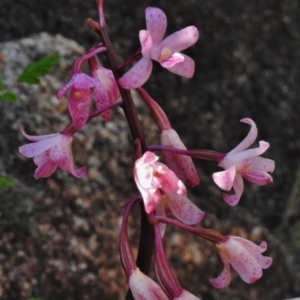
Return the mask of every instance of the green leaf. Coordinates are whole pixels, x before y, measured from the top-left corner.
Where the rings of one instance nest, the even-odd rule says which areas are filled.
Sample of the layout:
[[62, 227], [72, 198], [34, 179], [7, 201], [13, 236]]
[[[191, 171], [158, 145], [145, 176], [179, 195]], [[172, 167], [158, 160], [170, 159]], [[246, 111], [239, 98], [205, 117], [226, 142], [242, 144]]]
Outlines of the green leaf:
[[37, 61], [28, 65], [18, 77], [17, 80], [19, 82], [24, 82], [30, 84], [36, 84], [40, 83], [40, 79], [39, 77], [43, 76], [49, 73], [50, 70], [57, 64], [60, 59], [60, 55], [56, 54], [54, 54]]
[[0, 99], [7, 102], [16, 102], [18, 99], [18, 95], [10, 92], [4, 92], [4, 93], [0, 95]]
[[0, 91], [3, 91], [4, 90], [4, 86], [2, 78], [0, 76]]
[[13, 183], [9, 180], [3, 177], [0, 177], [0, 188], [11, 187], [13, 186]]

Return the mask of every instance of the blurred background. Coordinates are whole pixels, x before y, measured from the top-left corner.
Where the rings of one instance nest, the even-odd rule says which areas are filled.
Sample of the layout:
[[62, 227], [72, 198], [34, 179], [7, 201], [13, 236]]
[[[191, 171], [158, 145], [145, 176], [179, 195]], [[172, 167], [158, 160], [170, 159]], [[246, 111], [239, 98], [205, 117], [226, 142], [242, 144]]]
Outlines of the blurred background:
[[[212, 149], [227, 152], [234, 148], [248, 132], [249, 126], [238, 121], [246, 116], [256, 122], [259, 132], [258, 140], [268, 141], [272, 146], [263, 156], [276, 160], [274, 183], [261, 187], [246, 183], [244, 193], [238, 206], [231, 208], [222, 200], [222, 192], [212, 183], [211, 174], [218, 170], [215, 164], [194, 160], [201, 178], [201, 185], [189, 191], [190, 198], [207, 213], [202, 226], [219, 230], [224, 234], [233, 234], [248, 238], [257, 243], [265, 239], [269, 246], [266, 254], [273, 257], [274, 263], [264, 274], [263, 278], [253, 285], [246, 285], [233, 271], [231, 286], [222, 290], [211, 289], [208, 279], [218, 276], [222, 266], [214, 246], [177, 229], [169, 228], [165, 241], [165, 248], [173, 268], [183, 286], [202, 299], [283, 299], [300, 296], [300, 221], [299, 176], [300, 124], [299, 119], [300, 19], [300, 3], [296, 0], [256, 0], [251, 2], [242, 0], [187, 0], [182, 2], [105, 0], [105, 10], [109, 33], [121, 60], [125, 60], [139, 48], [138, 31], [145, 28], [144, 9], [150, 5], [163, 9], [168, 18], [167, 35], [188, 25], [195, 25], [200, 31], [200, 38], [196, 45], [186, 51], [196, 62], [195, 76], [189, 80], [173, 75], [156, 64], [151, 77], [144, 87], [158, 101], [167, 113], [173, 126], [188, 148]], [[21, 156], [16, 149], [26, 142], [17, 129], [22, 124], [29, 134], [46, 134], [61, 131], [68, 122], [66, 99], [58, 101], [55, 96], [58, 89], [69, 80], [72, 61], [100, 40], [85, 22], [88, 17], [97, 20], [97, 7], [93, 0], [84, 1], [24, 0], [14, 1], [0, 0], [0, 73], [6, 87], [19, 95], [19, 100], [14, 104], [0, 102], [0, 175], [14, 181], [14, 187], [0, 189], [0, 299], [26, 299], [33, 297], [40, 299], [123, 299], [127, 288], [126, 280], [120, 266], [118, 255], [118, 235], [122, 213], [122, 205], [137, 192], [132, 179], [132, 146], [129, 133], [122, 112], [116, 109], [112, 123], [106, 124], [99, 118], [94, 120], [75, 136], [73, 147], [76, 166], [87, 165], [88, 171], [84, 179], [78, 180], [59, 170], [51, 178], [35, 181], [33, 175], [35, 167], [32, 161]], [[28, 63], [57, 52], [63, 57], [58, 66], [38, 85], [14, 84], [16, 77]], [[157, 143], [158, 133], [144, 105], [135, 94], [138, 111], [148, 143]], [[133, 222], [131, 233], [135, 251], [138, 234], [138, 222]]]

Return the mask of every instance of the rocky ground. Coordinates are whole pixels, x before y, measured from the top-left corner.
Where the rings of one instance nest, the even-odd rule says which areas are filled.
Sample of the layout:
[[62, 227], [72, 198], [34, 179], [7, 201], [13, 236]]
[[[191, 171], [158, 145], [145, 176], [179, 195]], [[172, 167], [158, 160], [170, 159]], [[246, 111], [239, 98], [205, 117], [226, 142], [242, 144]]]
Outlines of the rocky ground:
[[[225, 152], [233, 148], [247, 133], [247, 126], [240, 124], [239, 118], [252, 117], [259, 127], [259, 139], [270, 141], [271, 147], [266, 156], [276, 160], [274, 183], [266, 187], [248, 186], [238, 207], [230, 208], [221, 200], [221, 192], [213, 185], [210, 175], [217, 168], [211, 163], [196, 162], [202, 181], [199, 187], [190, 191], [190, 196], [207, 214], [202, 226], [249, 238], [258, 243], [265, 238], [269, 247], [267, 254], [274, 258], [273, 266], [264, 272], [264, 278], [253, 285], [245, 285], [234, 272], [231, 286], [223, 290], [212, 289], [207, 281], [219, 273], [221, 264], [213, 246], [170, 227], [166, 240], [166, 250], [173, 267], [184, 287], [203, 299], [283, 299], [299, 296], [300, 265], [299, 222], [300, 211], [298, 174], [300, 141], [298, 137], [299, 127], [299, 60], [300, 26], [298, 1], [257, 1], [249, 3], [245, 1], [185, 1], [181, 4], [169, 6], [167, 2], [133, 0], [131, 8], [119, 1], [107, 1], [107, 22], [118, 52], [123, 59], [138, 47], [137, 31], [144, 27], [143, 12], [146, 6], [161, 6], [169, 17], [169, 32], [194, 23], [201, 31], [201, 39], [188, 53], [195, 58], [197, 66], [195, 78], [188, 81], [156, 68], [146, 88], [166, 110], [174, 126], [182, 136], [188, 147], [217, 149]], [[123, 205], [136, 191], [132, 179], [132, 149], [129, 133], [121, 111], [115, 110], [113, 123], [105, 124], [99, 119], [95, 119], [82, 131], [76, 134], [73, 147], [77, 167], [87, 165], [88, 173], [82, 180], [78, 180], [61, 171], [56, 172], [51, 178], [35, 181], [32, 176], [34, 169], [32, 161], [21, 156], [16, 149], [26, 142], [17, 129], [21, 123], [30, 134], [44, 134], [61, 131], [68, 122], [66, 99], [58, 101], [55, 96], [58, 89], [68, 80], [72, 61], [85, 50], [76, 42], [87, 48], [99, 40], [85, 25], [84, 18], [97, 16], [94, 1], [19, 1], [13, 4], [7, 0], [2, 0], [0, 12], [1, 39], [0, 50], [1, 55], [0, 72], [6, 86], [19, 94], [19, 101], [13, 104], [0, 102], [0, 154], [0, 173], [14, 182], [14, 187], [0, 191], [0, 299], [26, 299], [34, 296], [40, 299], [123, 299], [127, 284], [119, 263], [117, 244]], [[14, 85], [15, 76], [30, 62], [52, 53], [59, 53], [62, 57], [58, 67], [37, 86], [21, 84]], [[142, 103], [135, 99], [149, 143], [157, 139], [157, 132]], [[61, 33], [72, 41], [57, 35], [41, 34], [29, 37], [33, 32]], [[133, 223], [132, 236], [135, 241], [137, 224]]]

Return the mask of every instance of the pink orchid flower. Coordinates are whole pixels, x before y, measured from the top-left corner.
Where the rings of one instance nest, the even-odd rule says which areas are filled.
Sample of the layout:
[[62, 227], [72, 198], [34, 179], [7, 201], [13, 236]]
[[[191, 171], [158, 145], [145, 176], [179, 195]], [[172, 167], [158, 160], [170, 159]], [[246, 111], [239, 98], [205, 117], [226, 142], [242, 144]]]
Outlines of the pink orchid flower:
[[128, 89], [140, 87], [145, 83], [150, 76], [152, 69], [152, 63], [151, 59], [159, 62], [161, 66], [176, 74], [189, 78], [193, 77], [195, 66], [193, 59], [186, 55], [179, 52], [195, 44], [199, 37], [199, 33], [196, 27], [190, 26], [183, 29], [172, 34], [163, 40], [167, 25], [167, 21], [166, 16], [163, 11], [158, 8], [152, 7], [148, 7], [145, 11], [147, 30], [141, 30], [139, 34], [143, 57], [125, 74], [118, 81], [121, 87]]
[[[99, 110], [105, 106], [116, 101], [119, 98], [120, 94], [118, 86], [112, 71], [103, 67], [98, 65], [93, 71], [94, 85], [95, 102], [97, 107]], [[101, 115], [107, 122], [111, 120], [111, 110], [108, 110], [101, 114]]]
[[229, 285], [230, 281], [231, 281], [230, 266], [231, 265], [245, 282], [249, 284], [253, 283], [262, 277], [262, 269], [268, 269], [272, 263], [272, 257], [263, 256], [262, 253], [267, 249], [267, 245], [264, 240], [259, 246], [250, 241], [239, 237], [233, 236], [227, 236], [227, 241], [217, 244], [218, 251], [222, 261], [224, 264], [224, 268], [220, 275], [217, 278], [210, 280], [211, 284], [216, 288], [223, 288]]
[[94, 85], [94, 81], [93, 78], [83, 73], [75, 73], [71, 78], [71, 80], [63, 87], [59, 91], [57, 95], [58, 99], [59, 99], [65, 94], [68, 89], [70, 89], [70, 92], [68, 102], [69, 111], [73, 122], [74, 127], [79, 130], [84, 126], [88, 119], [89, 115], [89, 106], [92, 98], [92, 94], [91, 89]]
[[130, 274], [129, 281], [129, 286], [132, 292], [133, 296], [135, 300], [168, 300], [168, 298], [159, 285], [150, 278], [140, 271], [138, 267]]
[[19, 148], [20, 153], [29, 158], [33, 158], [34, 162], [37, 166], [34, 177], [36, 179], [48, 177], [53, 174], [58, 167], [69, 172], [74, 176], [78, 178], [83, 177], [86, 171], [85, 167], [75, 170], [72, 152], [71, 149], [71, 145], [73, 138], [72, 136], [68, 136], [60, 133], [38, 136], [34, 136], [28, 135], [22, 130], [22, 134], [29, 140], [35, 142], [33, 143], [27, 144], [20, 147]]
[[174, 216], [184, 223], [189, 224], [194, 224], [200, 221], [205, 213], [198, 208], [186, 196], [187, 192], [186, 188], [182, 181], [177, 177], [175, 173], [162, 163], [158, 162], [159, 158], [153, 153], [148, 151], [140, 158], [135, 162], [134, 173], [135, 182], [142, 195], [145, 206], [145, 209], [148, 214], [158, 209], [159, 215], [165, 215], [165, 211], [171, 211]]
[[[182, 155], [165, 151], [163, 151], [166, 163], [170, 169], [174, 171], [177, 176], [184, 182], [188, 183], [191, 187], [198, 185], [200, 180], [193, 162], [191, 156]], [[178, 149], [187, 150], [176, 131], [172, 129], [166, 129], [161, 132], [161, 145], [166, 146], [171, 146]]]
[[245, 118], [240, 121], [251, 125], [251, 129], [246, 137], [238, 146], [228, 153], [226, 155], [218, 165], [226, 170], [212, 174], [214, 182], [222, 189], [228, 191], [233, 187], [235, 194], [231, 195], [224, 193], [223, 198], [225, 202], [232, 206], [236, 205], [239, 201], [243, 192], [244, 187], [243, 178], [244, 178], [258, 185], [263, 185], [274, 181], [268, 172], [272, 173], [275, 168], [275, 163], [273, 160], [261, 157], [259, 156], [262, 154], [270, 147], [269, 143], [262, 141], [259, 142], [259, 147], [245, 150], [257, 139], [257, 128], [254, 122], [250, 118]]

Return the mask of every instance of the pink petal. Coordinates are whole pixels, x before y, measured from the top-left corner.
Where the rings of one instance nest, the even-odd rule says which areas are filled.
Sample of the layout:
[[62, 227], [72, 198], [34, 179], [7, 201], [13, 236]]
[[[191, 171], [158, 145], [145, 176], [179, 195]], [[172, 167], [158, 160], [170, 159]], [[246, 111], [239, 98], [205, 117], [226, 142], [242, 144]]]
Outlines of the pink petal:
[[74, 162], [72, 153], [71, 149], [71, 145], [73, 138], [68, 136], [62, 135], [61, 136], [61, 142], [51, 148], [50, 153], [50, 159], [58, 166], [62, 169], [67, 171], [74, 176], [78, 178], [79, 178], [83, 177], [86, 171], [85, 167], [75, 170]]
[[189, 292], [185, 290], [182, 290], [182, 293], [178, 296], [172, 299], [175, 300], [202, 300], [200, 299]]
[[36, 136], [26, 134], [23, 128], [21, 126], [20, 130], [23, 136], [27, 139], [31, 141], [35, 141], [34, 142], [51, 137], [59, 135], [59, 133], [50, 134], [46, 135], [42, 135]]
[[210, 282], [214, 288], [222, 288], [226, 287], [230, 284], [231, 278], [230, 270], [230, 266], [227, 258], [219, 253], [223, 263], [224, 263], [224, 268], [219, 276], [214, 279], [211, 279]]
[[239, 152], [244, 150], [253, 144], [257, 137], [258, 132], [257, 129], [256, 125], [252, 120], [248, 118], [245, 118], [240, 120], [242, 122], [251, 125], [251, 126], [250, 130], [248, 134], [245, 138], [239, 145], [229, 152], [231, 154]]
[[273, 179], [271, 175], [266, 172], [261, 172], [251, 171], [249, 171], [247, 172], [240, 173], [243, 177], [251, 182], [256, 184], [260, 186], [266, 185], [268, 183], [273, 182]]
[[34, 163], [38, 166], [42, 166], [43, 165], [49, 160], [50, 160], [50, 150], [47, 150], [37, 155], [33, 158]]
[[271, 173], [273, 172], [275, 168], [275, 161], [267, 158], [260, 157], [256, 157], [252, 159], [251, 158], [250, 170], [257, 171], [265, 172], [269, 172]]
[[[120, 92], [117, 83], [111, 70], [106, 69], [98, 65], [98, 68], [93, 72], [94, 82], [94, 86], [95, 102], [98, 109], [100, 109], [104, 106], [108, 104], [112, 103], [117, 100], [120, 95]], [[111, 110], [108, 110], [101, 114], [105, 121], [110, 121], [111, 117]]]
[[50, 176], [54, 173], [57, 168], [57, 165], [50, 160], [49, 159], [46, 163], [38, 167], [35, 172], [34, 176], [36, 180], [40, 178], [45, 178]]
[[150, 52], [152, 48], [153, 43], [152, 42], [152, 38], [149, 32], [150, 31], [145, 30], [141, 30], [139, 33], [139, 37], [142, 49], [142, 55], [145, 57], [150, 57]]
[[161, 42], [159, 46], [162, 48], [165, 47], [169, 49], [173, 52], [179, 52], [195, 44], [199, 38], [199, 34], [198, 29], [194, 26], [189, 26], [185, 28], [172, 34], [167, 37]]
[[184, 56], [182, 54], [178, 53], [175, 53], [165, 59], [161, 61], [160, 62], [161, 66], [168, 69], [176, 65], [176, 64], [184, 62]]
[[259, 143], [259, 147], [255, 148], [248, 149], [241, 152], [231, 153], [226, 155], [234, 162], [240, 162], [244, 160], [254, 158], [262, 154], [268, 149], [270, 145], [269, 143], [264, 141], [260, 141]]
[[212, 177], [215, 183], [222, 189], [228, 191], [232, 188], [236, 172], [236, 169], [234, 165], [231, 166], [231, 167], [223, 171], [217, 172], [212, 175]]
[[139, 300], [168, 300], [167, 296], [165, 294], [157, 283], [156, 283], [149, 277], [148, 277], [144, 274], [137, 268], [131, 273], [131, 274], [129, 278], [129, 286], [132, 292], [134, 299]]
[[[181, 155], [165, 151], [163, 152], [165, 159], [166, 163], [170, 169], [174, 171], [178, 178], [192, 186], [192, 187], [198, 185], [200, 180], [193, 162], [191, 157], [185, 155]], [[161, 134], [161, 144], [167, 146], [172, 146], [176, 148], [186, 150], [185, 146], [182, 142], [176, 131], [172, 129], [163, 130]]]
[[189, 78], [193, 77], [195, 68], [195, 63], [193, 59], [188, 56], [184, 54], [182, 54], [184, 57], [184, 61], [179, 63], [168, 69], [171, 72], [184, 77]]
[[73, 86], [79, 89], [88, 89], [92, 87], [93, 87], [93, 78], [83, 73], [77, 73], [73, 75], [68, 83], [58, 91], [57, 96], [58, 99], [60, 99], [66, 92], [69, 88]]
[[70, 114], [72, 118], [74, 127], [78, 130], [80, 130], [86, 123], [88, 119], [89, 115], [89, 107], [91, 100], [91, 92], [89, 89], [81, 90], [73, 88], [72, 87], [68, 102], [68, 106]]
[[262, 274], [262, 270], [259, 263], [258, 263], [254, 257], [250, 255], [250, 253], [246, 251], [242, 248], [236, 245], [234, 245], [229, 249], [231, 250], [228, 250], [230, 254], [230, 263], [237, 273], [240, 275], [241, 279], [247, 283], [253, 283], [260, 278], [261, 278]]
[[141, 86], [147, 81], [151, 74], [152, 68], [152, 62], [150, 58], [144, 57], [143, 57], [126, 73], [118, 80], [118, 82], [122, 88], [127, 89], [132, 89], [137, 88]]
[[168, 204], [171, 211], [174, 216], [182, 222], [189, 225], [195, 224], [201, 221], [205, 214], [203, 211], [202, 211], [184, 195], [183, 195], [166, 194], [168, 200]]
[[158, 8], [153, 7], [149, 7], [145, 9], [145, 14], [147, 29], [152, 37], [153, 43], [155, 45], [159, 44], [162, 40], [166, 30], [167, 25], [167, 21], [166, 16], [164, 12]]
[[56, 141], [59, 140], [60, 135], [58, 132], [57, 134], [51, 135], [49, 135], [49, 138], [44, 138], [41, 140], [40, 141], [24, 145], [20, 147], [19, 148], [20, 153], [27, 157], [33, 157], [49, 149], [58, 142]]
[[236, 194], [230, 195], [224, 193], [223, 196], [224, 201], [230, 205], [231, 206], [235, 206], [239, 201], [243, 192], [244, 188], [244, 183], [241, 175], [237, 173], [236, 174], [233, 184], [233, 188]]

